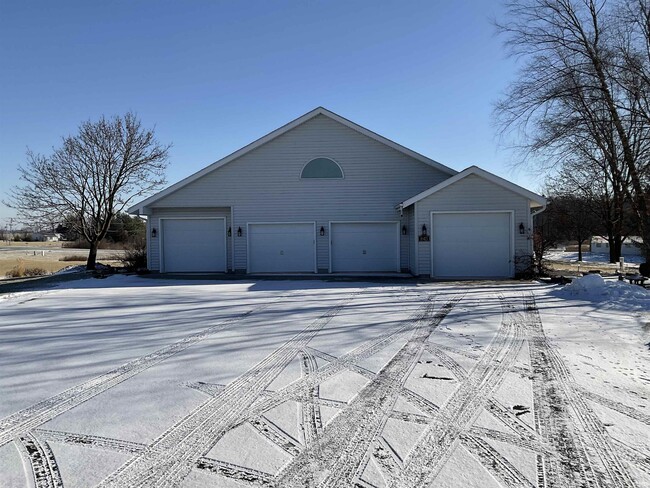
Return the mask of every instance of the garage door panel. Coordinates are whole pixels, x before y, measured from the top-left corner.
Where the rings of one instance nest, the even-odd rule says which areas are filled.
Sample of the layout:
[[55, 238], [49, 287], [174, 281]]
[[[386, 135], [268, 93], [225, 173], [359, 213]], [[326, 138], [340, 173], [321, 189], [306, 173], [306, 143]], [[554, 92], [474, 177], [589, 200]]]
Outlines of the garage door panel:
[[298, 224], [249, 224], [249, 273], [285, 273], [290, 272], [311, 273], [315, 272], [315, 246], [314, 223], [300, 223]]
[[163, 272], [226, 272], [225, 246], [225, 219], [161, 219]]
[[396, 223], [331, 223], [331, 232], [332, 272], [392, 272], [399, 271], [399, 250], [398, 229]]
[[511, 275], [511, 217], [509, 212], [432, 214], [432, 276], [444, 278], [465, 277], [507, 277]]

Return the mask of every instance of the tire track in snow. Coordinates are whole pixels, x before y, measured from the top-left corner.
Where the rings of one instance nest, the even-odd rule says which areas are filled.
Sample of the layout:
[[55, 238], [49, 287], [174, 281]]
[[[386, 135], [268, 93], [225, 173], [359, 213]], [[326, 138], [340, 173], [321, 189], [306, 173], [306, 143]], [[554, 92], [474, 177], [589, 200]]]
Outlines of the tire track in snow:
[[274, 379], [294, 358], [325, 325], [327, 325], [359, 292], [351, 294], [332, 307], [288, 341], [248, 371], [225, 387], [221, 394], [203, 403], [161, 436], [142, 454], [129, 460], [119, 469], [98, 485], [104, 488], [156, 487], [157, 488], [178, 486], [189, 473], [192, 466], [212, 448], [225, 433], [236, 426], [246, 414], [252, 404]]
[[195, 467], [201, 471], [235, 480], [239, 482], [253, 486], [258, 486], [273, 487], [273, 476], [267, 473], [257, 470], [240, 466], [230, 463], [206, 457], [202, 457], [197, 462]]
[[302, 449], [298, 442], [271, 421], [263, 416], [260, 417], [251, 421], [250, 423], [261, 435], [265, 437], [271, 442], [292, 456], [298, 455]]
[[[348, 369], [353, 372], [357, 373], [368, 378], [372, 379], [377, 375], [374, 372], [356, 364], [348, 363]], [[310, 353], [315, 357], [331, 362], [336, 362], [339, 358], [318, 350], [311, 348], [307, 347], [306, 351]]]
[[[300, 401], [300, 408], [301, 420], [300, 425], [303, 433], [305, 444], [307, 448], [317, 445], [318, 439], [323, 428], [320, 404], [318, 402], [320, 391], [319, 385], [311, 385], [307, 384], [303, 394], [306, 401]], [[313, 374], [318, 368], [316, 358], [306, 347], [301, 353], [301, 373], [303, 377]]]
[[84, 446], [90, 448], [95, 448], [109, 451], [126, 453], [131, 454], [138, 454], [144, 452], [148, 446], [144, 444], [99, 436], [41, 429], [36, 429], [34, 432], [45, 441]]
[[[493, 398], [488, 398], [485, 407], [489, 411], [506, 425], [519, 434], [524, 438], [531, 438], [531, 436], [536, 439], [535, 433], [528, 425], [523, 422], [507, 408]], [[435, 344], [429, 343], [427, 346], [428, 351], [434, 356], [460, 381], [464, 381], [467, 377], [467, 372], [461, 365], [447, 354]]]
[[383, 428], [390, 412], [402, 390], [405, 381], [420, 357], [427, 339], [461, 297], [456, 297], [443, 305], [437, 313], [433, 315], [433, 304], [429, 303], [413, 331], [411, 337], [375, 377], [370, 383], [365, 386], [342, 412], [333, 419], [321, 437], [319, 445], [320, 456], [315, 457], [312, 449], [306, 449], [277, 475], [276, 485], [282, 487], [302, 487], [318, 480], [321, 487], [335, 487], [352, 486], [355, 478], [369, 448]]
[[463, 434], [461, 437], [462, 444], [473, 454], [479, 459], [481, 464], [498, 480], [507, 487], [514, 488], [534, 488], [533, 484], [513, 465], [495, 449], [485, 441], [477, 437], [471, 435]]
[[41, 442], [33, 433], [25, 433], [17, 438], [15, 441], [19, 448], [24, 463], [30, 466], [33, 478], [35, 488], [63, 488], [63, 483], [54, 454], [46, 441]]
[[[41, 429], [37, 429], [35, 433], [42, 439], [46, 441], [79, 446], [89, 448], [121, 453], [138, 454], [143, 452], [149, 447], [145, 444], [91, 435]], [[195, 468], [213, 474], [236, 480], [254, 486], [272, 486], [273, 476], [261, 471], [206, 457], [202, 457], [195, 463]]]
[[186, 336], [182, 339], [151, 353], [128, 362], [119, 367], [26, 408], [0, 420], [0, 447], [17, 437], [76, 407], [81, 404], [142, 372], [214, 334], [219, 332], [248, 317], [265, 309], [278, 302], [288, 295], [283, 296], [256, 307], [248, 311], [220, 321], [214, 325], [192, 334]]
[[[386, 483], [390, 477], [396, 475], [402, 467], [402, 461], [397, 454], [387, 442], [382, 437], [376, 442], [372, 451], [372, 455], [381, 470], [382, 478], [383, 476]], [[358, 475], [362, 475], [363, 471]]]
[[514, 362], [523, 344], [522, 319], [521, 314], [515, 312], [509, 303], [502, 301], [502, 319], [499, 329], [482, 357], [434, 417], [430, 425], [421, 436], [404, 461], [404, 469], [395, 477], [391, 479], [390, 486], [405, 486], [412, 487], [429, 486], [450, 457], [462, 434], [466, 432], [480, 412], [481, 408], [501, 383], [505, 374]]
[[588, 390], [585, 388], [575, 384], [574, 390], [593, 402], [598, 403], [609, 408], [610, 409], [648, 425], [650, 425], [650, 415], [646, 414], [620, 402], [612, 400], [603, 396]]
[[439, 411], [439, 407], [429, 400], [411, 390], [404, 388], [400, 394], [410, 403], [431, 417], [435, 416]]
[[[482, 354], [447, 345], [437, 344], [436, 347], [441, 350], [454, 353], [476, 361], [480, 360]], [[531, 371], [527, 366], [522, 366], [512, 365], [509, 369], [509, 371], [520, 375], [524, 377], [530, 377]]]
[[399, 420], [406, 422], [423, 425], [428, 425], [432, 419], [430, 417], [423, 415], [393, 410], [389, 414], [389, 418]]
[[620, 460], [601, 422], [575, 388], [575, 381], [563, 361], [549, 343], [545, 335], [541, 319], [533, 295], [529, 294], [525, 300], [525, 310], [527, 321], [526, 329], [533, 371], [534, 410], [536, 429], [549, 444], [553, 446], [558, 453], [558, 458], [544, 458], [544, 471], [546, 476], [545, 483], [551, 486], [585, 486], [590, 485], [620, 487], [630, 487], [635, 486], [624, 465]]
[[492, 398], [488, 400], [485, 406], [486, 410], [490, 412], [495, 417], [500, 420], [503, 424], [507, 426], [522, 437], [541, 442], [541, 438], [537, 432], [527, 424], [525, 423], [508, 408]]
[[627, 461], [650, 476], [650, 453], [642, 453], [636, 449], [621, 441], [614, 439], [614, 443], [618, 451], [623, 454]]
[[[424, 305], [420, 306], [403, 324], [395, 330], [385, 332], [359, 346], [353, 350], [333, 360], [317, 370], [298, 380], [255, 402], [250, 408], [248, 414], [239, 421], [244, 422], [256, 417], [288, 400], [305, 401], [303, 393], [308, 385], [317, 385], [345, 370], [351, 370], [355, 371], [357, 367], [356, 363], [372, 356], [413, 331], [417, 324], [425, 315], [433, 301], [430, 296]], [[318, 399], [320, 405], [326, 405], [324, 399]], [[372, 379], [376, 376], [373, 372]]]
[[[522, 447], [535, 451], [544, 453], [548, 455], [552, 452], [550, 446], [544, 445], [538, 434], [523, 422], [506, 407], [493, 398], [488, 398], [485, 407], [495, 417], [514, 431], [517, 435], [506, 434], [496, 430], [477, 427], [473, 427], [470, 431], [473, 436], [480, 432], [479, 437], [486, 436], [490, 438]], [[467, 376], [466, 370], [456, 361], [451, 357], [447, 355], [443, 349], [432, 343], [427, 343], [427, 350], [433, 355], [456, 376], [459, 381], [465, 380]]]

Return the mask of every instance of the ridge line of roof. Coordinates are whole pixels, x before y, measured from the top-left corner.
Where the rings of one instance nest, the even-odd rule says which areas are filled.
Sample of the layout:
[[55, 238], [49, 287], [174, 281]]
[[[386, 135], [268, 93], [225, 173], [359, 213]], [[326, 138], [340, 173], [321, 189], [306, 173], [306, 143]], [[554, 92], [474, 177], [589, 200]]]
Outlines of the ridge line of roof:
[[207, 166], [160, 191], [133, 205], [128, 209], [129, 213], [141, 213], [144, 207], [157, 201], [208, 174], [263, 145], [319, 115], [323, 115], [355, 131], [419, 161], [452, 176], [459, 172], [389, 139], [323, 107], [319, 106], [249, 143], [237, 150], [215, 161]]
[[487, 171], [475, 165], [472, 165], [453, 176], [430, 188], [410, 198], [399, 204], [400, 207], [405, 208], [447, 187], [452, 185], [468, 176], [473, 174], [482, 177], [491, 182], [521, 195], [542, 206], [546, 205], [546, 198], [522, 187], [503, 178]]

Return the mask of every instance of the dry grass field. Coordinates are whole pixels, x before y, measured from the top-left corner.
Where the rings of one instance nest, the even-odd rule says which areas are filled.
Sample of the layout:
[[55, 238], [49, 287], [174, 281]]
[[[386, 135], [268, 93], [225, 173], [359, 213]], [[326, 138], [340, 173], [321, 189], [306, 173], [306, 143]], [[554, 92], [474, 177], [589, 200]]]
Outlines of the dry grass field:
[[[49, 273], [53, 273], [67, 267], [85, 264], [88, 253], [87, 249], [79, 249], [63, 248], [61, 242], [22, 242], [0, 241], [0, 279], [4, 279], [9, 272], [17, 266], [22, 266], [26, 269], [40, 268]], [[98, 261], [106, 264], [121, 265], [114, 257], [122, 251], [110, 250], [98, 250]]]

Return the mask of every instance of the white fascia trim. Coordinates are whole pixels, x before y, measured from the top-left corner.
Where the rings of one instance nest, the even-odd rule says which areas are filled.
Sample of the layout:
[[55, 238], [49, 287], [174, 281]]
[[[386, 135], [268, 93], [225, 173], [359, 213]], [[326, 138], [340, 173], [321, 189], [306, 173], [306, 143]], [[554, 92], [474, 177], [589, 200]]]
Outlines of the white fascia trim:
[[416, 195], [400, 204], [401, 207], [407, 207], [457, 182], [470, 175], [476, 175], [505, 188], [513, 192], [523, 196], [539, 206], [546, 206], [546, 199], [542, 196], [528, 190], [498, 176], [488, 172], [476, 166], [471, 166], [466, 169], [437, 185]]
[[395, 142], [345, 118], [322, 107], [318, 107], [319, 113], [328, 117], [362, 134], [398, 151], [435, 168], [451, 176], [459, 172], [440, 163]]
[[322, 107], [317, 108], [303, 115], [221, 159], [150, 197], [130, 207], [127, 212], [131, 214], [145, 214], [145, 207], [221, 167], [285, 133], [319, 115], [324, 115], [360, 133], [443, 172], [450, 175], [454, 175], [458, 172], [454, 170], [371, 131]]

